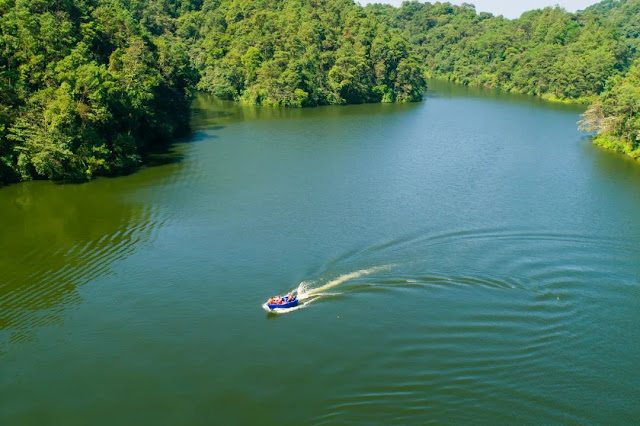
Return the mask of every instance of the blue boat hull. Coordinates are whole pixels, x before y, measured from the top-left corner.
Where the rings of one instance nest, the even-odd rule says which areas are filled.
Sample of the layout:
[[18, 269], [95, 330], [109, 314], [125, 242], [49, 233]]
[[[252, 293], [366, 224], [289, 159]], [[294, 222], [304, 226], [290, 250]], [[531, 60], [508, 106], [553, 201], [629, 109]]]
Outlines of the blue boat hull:
[[267, 307], [272, 310], [279, 309], [284, 309], [291, 308], [297, 306], [299, 302], [297, 298], [296, 298], [291, 301], [283, 304], [267, 304]]

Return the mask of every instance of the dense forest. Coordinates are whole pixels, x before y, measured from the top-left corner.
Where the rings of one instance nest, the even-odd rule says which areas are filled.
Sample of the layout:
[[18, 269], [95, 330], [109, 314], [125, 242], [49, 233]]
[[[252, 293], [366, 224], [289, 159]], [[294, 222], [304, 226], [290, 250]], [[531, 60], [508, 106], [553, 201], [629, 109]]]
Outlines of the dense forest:
[[94, 176], [125, 172], [138, 166], [146, 153], [187, 131], [193, 91], [199, 89], [223, 98], [254, 104], [298, 107], [347, 103], [420, 101], [428, 77], [536, 95], [555, 100], [591, 103], [582, 123], [584, 129], [597, 132], [596, 143], [640, 158], [640, 62], [640, 0], [606, 0], [578, 13], [569, 13], [557, 7], [531, 11], [514, 20], [478, 12], [469, 4], [405, 2], [400, 8], [384, 5], [361, 6], [350, 0], [0, 0], [0, 183], [31, 179], [85, 180]]
[[366, 10], [349, 0], [222, 0], [205, 2], [201, 10], [185, 14], [179, 19], [177, 34], [189, 44], [192, 62], [202, 77], [197, 87], [227, 99], [234, 99], [253, 104], [295, 106], [372, 102], [421, 101], [424, 85], [424, 68], [413, 48], [398, 30], [368, 14]]
[[533, 94], [556, 100], [587, 101], [602, 92], [606, 79], [625, 67], [630, 53], [613, 28], [605, 24], [596, 13], [570, 14], [559, 8], [549, 8], [527, 12], [518, 19], [510, 20], [485, 13], [477, 14], [472, 5], [454, 6], [445, 3], [427, 4], [410, 2], [397, 9], [378, 6], [379, 14], [402, 31], [411, 42], [418, 47], [420, 55], [432, 76], [460, 83], [485, 86], [516, 92]]
[[152, 145], [168, 141], [188, 128], [190, 93], [197, 76], [192, 67], [184, 44], [167, 28], [159, 28], [146, 20], [149, 4], [111, 0], [0, 0], [0, 181], [41, 178], [58, 179], [86, 179], [94, 175], [115, 173], [135, 167], [141, 160], [141, 154]]

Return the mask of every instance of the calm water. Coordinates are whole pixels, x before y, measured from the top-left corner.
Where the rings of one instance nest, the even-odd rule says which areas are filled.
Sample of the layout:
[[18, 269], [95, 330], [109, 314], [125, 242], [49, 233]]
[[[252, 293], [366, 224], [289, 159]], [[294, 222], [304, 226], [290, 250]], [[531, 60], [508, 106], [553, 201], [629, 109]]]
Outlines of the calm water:
[[[426, 103], [409, 105], [373, 105], [293, 110], [243, 108], [202, 97], [195, 103], [194, 136], [135, 175], [75, 185], [35, 182], [0, 188], [0, 423], [5, 425], [40, 424], [184, 424], [463, 423], [635, 423], [640, 416], [640, 165], [591, 146], [575, 129], [581, 110], [528, 98], [443, 86], [436, 86]], [[270, 296], [296, 288], [302, 283], [309, 297], [303, 308], [284, 315], [268, 315], [260, 306]]]

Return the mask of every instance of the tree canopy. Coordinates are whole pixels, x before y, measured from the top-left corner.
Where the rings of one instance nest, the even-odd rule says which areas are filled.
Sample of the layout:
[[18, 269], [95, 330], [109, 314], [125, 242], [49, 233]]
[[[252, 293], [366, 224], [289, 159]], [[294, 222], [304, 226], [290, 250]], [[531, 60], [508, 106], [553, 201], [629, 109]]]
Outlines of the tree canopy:
[[351, 0], [230, 0], [210, 1], [204, 3], [202, 9], [185, 14], [179, 19], [177, 32], [191, 47], [191, 60], [202, 76], [197, 87], [223, 98], [238, 100], [252, 104], [295, 106], [373, 102], [416, 101], [422, 99], [422, 91], [425, 86], [423, 66], [412, 45], [395, 29], [371, 15]]
[[399, 8], [377, 5], [369, 7], [392, 26], [399, 29], [416, 46], [432, 77], [444, 79], [459, 83], [476, 85], [535, 95], [556, 100], [588, 102], [603, 91], [606, 81], [629, 65], [629, 58], [633, 54], [615, 25], [610, 24], [604, 16], [593, 11], [574, 14], [557, 7], [526, 12], [519, 19], [511, 20], [485, 13], [476, 13], [474, 6], [467, 4], [457, 6], [446, 3], [419, 3], [414, 1], [405, 3]]
[[608, 87], [603, 93], [589, 108], [585, 114], [580, 126], [587, 131], [594, 131], [598, 133], [594, 140], [595, 144], [624, 153], [636, 159], [640, 159], [640, 60], [637, 60], [624, 77], [618, 76], [611, 80]]
[[160, 26], [146, 20], [153, 14], [144, 12], [153, 8], [154, 1], [116, 0], [0, 0], [0, 181], [40, 178], [57, 179], [86, 179], [98, 174], [116, 173], [135, 167], [141, 160], [141, 153], [151, 145], [170, 140], [188, 127], [190, 92], [196, 78], [184, 44], [171, 32], [172, 18]]

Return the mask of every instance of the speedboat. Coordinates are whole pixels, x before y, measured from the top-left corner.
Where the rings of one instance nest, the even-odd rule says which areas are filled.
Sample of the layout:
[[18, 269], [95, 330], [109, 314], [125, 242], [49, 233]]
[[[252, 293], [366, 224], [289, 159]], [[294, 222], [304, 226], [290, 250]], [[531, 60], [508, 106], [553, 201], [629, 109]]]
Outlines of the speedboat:
[[270, 310], [283, 309], [291, 308], [297, 306], [299, 302], [297, 296], [285, 296], [283, 297], [277, 296], [272, 298], [267, 302], [267, 306]]

